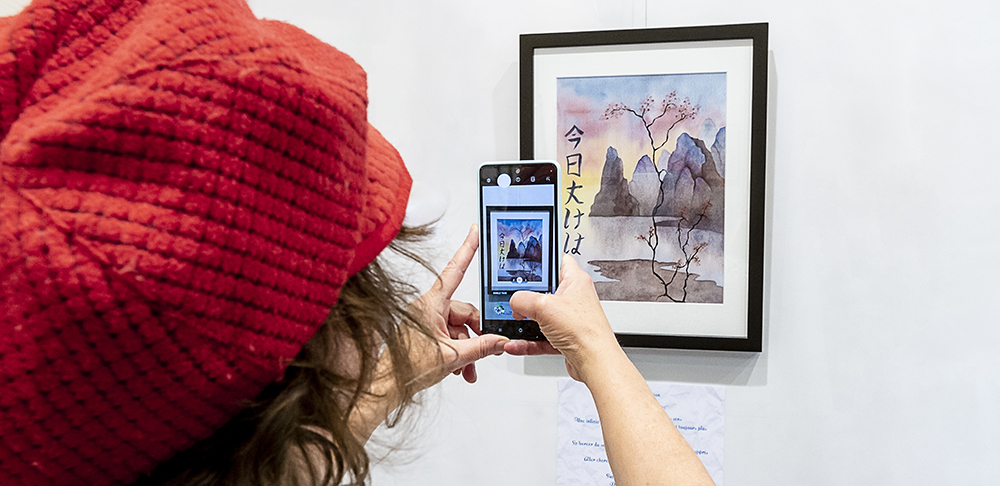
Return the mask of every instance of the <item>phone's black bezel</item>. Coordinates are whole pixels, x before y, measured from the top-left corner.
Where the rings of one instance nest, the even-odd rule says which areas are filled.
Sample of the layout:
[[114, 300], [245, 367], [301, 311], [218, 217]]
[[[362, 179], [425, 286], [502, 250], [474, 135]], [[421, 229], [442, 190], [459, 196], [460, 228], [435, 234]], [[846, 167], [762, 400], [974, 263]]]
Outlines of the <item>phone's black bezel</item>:
[[[556, 210], [559, 202], [559, 166], [551, 162], [501, 162], [493, 164], [480, 165], [478, 177], [481, 246], [479, 260], [479, 266], [481, 275], [480, 288], [481, 331], [485, 333], [498, 334], [513, 339], [540, 341], [547, 340], [536, 322], [528, 319], [521, 320], [489, 319], [486, 298], [488, 285], [487, 281], [486, 242], [484, 238], [487, 233], [488, 225], [483, 189], [487, 186], [498, 186], [497, 176], [502, 173], [515, 174], [516, 169], [520, 169], [521, 180], [517, 181], [513, 174], [510, 186], [525, 185], [545, 185], [541, 178], [550, 177], [553, 191], [552, 198], [551, 217], [549, 223], [550, 237], [547, 245], [550, 269], [549, 292], [554, 292], [558, 282], [558, 270], [559, 256], [556, 241], [559, 234], [558, 225], [559, 215]], [[537, 209], [537, 206], [490, 206], [504, 210]], [[536, 182], [532, 183], [529, 178], [536, 175]]]

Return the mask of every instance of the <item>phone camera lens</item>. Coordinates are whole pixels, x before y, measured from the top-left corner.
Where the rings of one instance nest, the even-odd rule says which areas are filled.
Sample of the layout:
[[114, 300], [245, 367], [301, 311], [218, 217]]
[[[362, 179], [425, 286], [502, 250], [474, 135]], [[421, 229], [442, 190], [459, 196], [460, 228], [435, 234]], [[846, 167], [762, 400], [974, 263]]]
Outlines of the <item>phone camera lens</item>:
[[515, 182], [521, 182], [521, 178], [519, 176], [515, 178]]

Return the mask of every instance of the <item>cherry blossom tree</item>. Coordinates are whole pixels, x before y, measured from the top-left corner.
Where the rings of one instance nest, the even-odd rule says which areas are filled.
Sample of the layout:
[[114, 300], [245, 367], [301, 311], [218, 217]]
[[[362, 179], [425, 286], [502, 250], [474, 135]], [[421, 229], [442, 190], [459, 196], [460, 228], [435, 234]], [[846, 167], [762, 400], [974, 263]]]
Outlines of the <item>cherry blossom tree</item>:
[[[659, 101], [649, 94], [637, 109], [621, 103], [608, 104], [602, 119], [608, 121], [619, 118], [626, 113], [639, 119], [646, 133], [651, 151], [651, 160], [661, 181], [667, 171], [666, 167], [661, 168], [657, 163], [656, 154], [668, 143], [671, 132], [683, 121], [695, 118], [700, 110], [700, 105], [692, 105], [689, 98], [679, 101], [676, 89]], [[708, 243], [701, 243], [689, 248], [691, 234], [707, 215], [709, 203], [694, 216], [682, 214], [677, 222], [678, 245], [683, 255], [675, 264], [673, 273], [667, 282], [656, 270], [656, 256], [659, 243], [657, 214], [664, 203], [665, 199], [662, 185], [658, 191], [657, 202], [652, 212], [651, 223], [648, 234], [636, 237], [646, 242], [651, 251], [651, 271], [663, 286], [663, 295], [676, 302], [686, 301], [690, 265], [701, 263], [697, 255]], [[672, 284], [682, 269], [685, 273], [682, 295], [678, 298], [670, 295], [668, 287]]]

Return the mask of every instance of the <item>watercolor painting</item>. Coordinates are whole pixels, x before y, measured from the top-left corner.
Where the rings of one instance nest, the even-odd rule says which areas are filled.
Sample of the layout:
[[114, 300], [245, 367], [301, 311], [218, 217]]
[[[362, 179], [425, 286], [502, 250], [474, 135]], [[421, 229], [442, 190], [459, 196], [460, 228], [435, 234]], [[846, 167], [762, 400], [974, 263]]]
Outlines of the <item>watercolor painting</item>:
[[498, 265], [497, 280], [503, 282], [513, 282], [518, 283], [542, 281], [542, 219], [498, 219], [496, 232], [498, 239]]
[[557, 78], [557, 105], [558, 159], [564, 167], [564, 237], [561, 251], [574, 257], [592, 274], [601, 300], [690, 303], [723, 303], [724, 264], [726, 123], [726, 73], [698, 73]]
[[487, 251], [490, 256], [490, 290], [544, 290], [548, 288], [550, 277], [549, 256], [545, 250], [551, 244], [546, 233], [551, 231], [551, 209], [535, 210], [496, 210], [488, 208], [488, 220], [490, 225], [488, 229], [489, 239]]

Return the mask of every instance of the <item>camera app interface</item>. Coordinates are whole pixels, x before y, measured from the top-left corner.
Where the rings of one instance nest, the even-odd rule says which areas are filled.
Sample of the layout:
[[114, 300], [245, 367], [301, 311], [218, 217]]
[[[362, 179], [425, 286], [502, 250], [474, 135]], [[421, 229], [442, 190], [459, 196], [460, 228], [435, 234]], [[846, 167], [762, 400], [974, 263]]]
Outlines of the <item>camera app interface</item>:
[[525, 164], [521, 165], [491, 165], [482, 167], [480, 173], [483, 238], [481, 249], [483, 253], [483, 312], [484, 324], [491, 320], [514, 320], [509, 304], [510, 296], [519, 289], [541, 292], [553, 292], [557, 283], [553, 281], [556, 216], [554, 212], [557, 176], [555, 166], [551, 164]]

